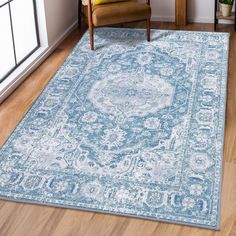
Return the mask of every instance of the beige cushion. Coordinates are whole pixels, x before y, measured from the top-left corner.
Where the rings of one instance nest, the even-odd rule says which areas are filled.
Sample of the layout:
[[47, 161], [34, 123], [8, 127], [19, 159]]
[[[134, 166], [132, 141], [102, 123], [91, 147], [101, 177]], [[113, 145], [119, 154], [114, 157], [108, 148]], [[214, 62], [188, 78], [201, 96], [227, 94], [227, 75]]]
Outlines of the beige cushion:
[[134, 2], [132, 1], [130, 2], [122, 2], [106, 4], [98, 5], [94, 6], [93, 15], [93, 22], [94, 26], [99, 26], [129, 22], [143, 20], [147, 19], [151, 17], [151, 9], [149, 5], [145, 3]]

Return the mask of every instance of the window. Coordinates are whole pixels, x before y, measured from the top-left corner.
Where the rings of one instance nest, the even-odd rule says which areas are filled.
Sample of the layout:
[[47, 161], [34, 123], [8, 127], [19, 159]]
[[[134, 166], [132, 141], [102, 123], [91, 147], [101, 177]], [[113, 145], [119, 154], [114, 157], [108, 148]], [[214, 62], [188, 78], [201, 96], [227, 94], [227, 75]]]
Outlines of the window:
[[0, 83], [13, 71], [35, 51], [39, 48], [39, 39], [37, 22], [36, 11], [36, 4], [35, 0], [0, 0]]

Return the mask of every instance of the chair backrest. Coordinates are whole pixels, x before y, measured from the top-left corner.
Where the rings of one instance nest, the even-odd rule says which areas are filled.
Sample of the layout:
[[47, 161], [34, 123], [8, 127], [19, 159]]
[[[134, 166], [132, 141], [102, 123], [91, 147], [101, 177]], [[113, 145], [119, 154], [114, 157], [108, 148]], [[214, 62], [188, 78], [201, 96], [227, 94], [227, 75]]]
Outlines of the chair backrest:
[[[151, 15], [150, 0], [143, 0], [143, 3], [141, 3], [137, 0], [83, 0], [86, 4], [88, 1], [88, 21], [90, 36], [90, 41], [91, 49], [94, 50], [94, 45], [93, 28], [96, 27], [108, 25], [118, 24], [137, 21], [146, 21], [147, 41], [150, 41], [150, 21]], [[100, 3], [93, 7], [92, 2]]]

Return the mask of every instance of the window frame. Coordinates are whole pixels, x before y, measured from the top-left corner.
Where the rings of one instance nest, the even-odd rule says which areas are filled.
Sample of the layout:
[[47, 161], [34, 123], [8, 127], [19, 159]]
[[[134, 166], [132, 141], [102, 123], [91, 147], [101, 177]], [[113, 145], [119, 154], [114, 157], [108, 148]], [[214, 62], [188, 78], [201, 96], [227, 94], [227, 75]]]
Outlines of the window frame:
[[11, 28], [12, 44], [14, 53], [14, 57], [15, 65], [1, 78], [0, 79], [0, 83], [1, 83], [14, 71], [27, 59], [36, 51], [40, 48], [40, 40], [39, 35], [38, 20], [36, 2], [36, 0], [32, 0], [33, 4], [33, 10], [35, 26], [35, 30], [37, 43], [36, 47], [34, 48], [18, 62], [17, 63], [16, 56], [16, 50], [15, 46], [14, 33], [12, 21], [11, 7], [10, 3], [14, 1], [15, 0], [9, 0], [7, 1], [1, 5], [0, 4], [0, 8], [4, 7], [8, 7], [5, 5], [8, 5], [9, 15]]

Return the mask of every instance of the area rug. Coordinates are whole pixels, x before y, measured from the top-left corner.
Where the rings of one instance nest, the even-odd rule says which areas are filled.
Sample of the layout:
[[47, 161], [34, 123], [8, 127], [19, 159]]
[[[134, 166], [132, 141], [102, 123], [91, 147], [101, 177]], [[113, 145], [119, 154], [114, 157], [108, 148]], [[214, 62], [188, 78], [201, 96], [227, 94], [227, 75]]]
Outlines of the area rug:
[[0, 160], [0, 198], [9, 200], [108, 213], [215, 229], [219, 229], [223, 140], [224, 136], [225, 108], [229, 35], [224, 33], [166, 31], [152, 30], [151, 43], [145, 41], [145, 30], [101, 28], [95, 31], [95, 51], [90, 50], [88, 33], [86, 33], [63, 65], [55, 75], [24, 118], [1, 149]]

